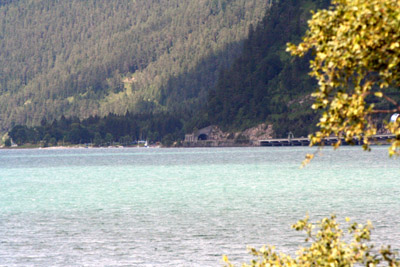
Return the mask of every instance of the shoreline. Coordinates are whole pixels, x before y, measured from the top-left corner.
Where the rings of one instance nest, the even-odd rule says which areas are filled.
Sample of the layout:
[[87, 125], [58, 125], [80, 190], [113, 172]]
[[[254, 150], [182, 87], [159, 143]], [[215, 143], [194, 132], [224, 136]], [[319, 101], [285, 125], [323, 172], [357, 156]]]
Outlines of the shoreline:
[[106, 146], [102, 147], [86, 146], [51, 146], [47, 147], [33, 146], [23, 147], [25, 146], [20, 146], [18, 147], [0, 147], [0, 151], [2, 149], [19, 150], [26, 149], [30, 149], [35, 150], [33, 149], [42, 150], [67, 150], [72, 149], [70, 150], [77, 149], [115, 149], [134, 148], [163, 148], [160, 146], [150, 146], [146, 147], [142, 146]]
[[[22, 147], [24, 146], [18, 147], [0, 147], [0, 150], [68, 150], [89, 149], [136, 149], [145, 148], [149, 149], [172, 148], [220, 148], [239, 148], [262, 147], [268, 148], [289, 147], [311, 147], [309, 146], [290, 146], [286, 145], [276, 146], [266, 146], [258, 145], [260, 146], [250, 145], [239, 145], [237, 146], [169, 146], [171, 147], [163, 146], [150, 146], [146, 147], [142, 146], [111, 146], [103, 147], [69, 146], [61, 146], [39, 147]], [[384, 146], [385, 147], [391, 145], [387, 143], [374, 143], [369, 146], [374, 147], [380, 147]], [[361, 147], [361, 145], [352, 145], [344, 144], [340, 147]], [[328, 148], [333, 147], [332, 145], [323, 145], [322, 148]], [[320, 147], [316, 145], [314, 146], [310, 146], [315, 148]]]

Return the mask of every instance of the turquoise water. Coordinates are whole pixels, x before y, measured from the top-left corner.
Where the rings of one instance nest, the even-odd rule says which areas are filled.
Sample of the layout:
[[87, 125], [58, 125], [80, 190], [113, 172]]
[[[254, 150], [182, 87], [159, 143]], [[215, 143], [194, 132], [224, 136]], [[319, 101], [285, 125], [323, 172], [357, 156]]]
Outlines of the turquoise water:
[[388, 159], [386, 147], [374, 147], [371, 153], [363, 152], [358, 148], [345, 147], [335, 152], [327, 149], [305, 169], [298, 169], [305, 154], [315, 150], [309, 148], [273, 147], [255, 148], [169, 149], [83, 149], [61, 150], [0, 150], [0, 266], [75, 266], [221, 266], [221, 255], [228, 254], [236, 263], [247, 259], [246, 245], [259, 247], [263, 244], [272, 244], [282, 251], [292, 253], [304, 241], [304, 236], [290, 229], [290, 225], [308, 213], [314, 220], [335, 213], [341, 218], [348, 217], [360, 222], [370, 219], [375, 227], [373, 239], [379, 244], [391, 244], [396, 250], [400, 249], [400, 159]]

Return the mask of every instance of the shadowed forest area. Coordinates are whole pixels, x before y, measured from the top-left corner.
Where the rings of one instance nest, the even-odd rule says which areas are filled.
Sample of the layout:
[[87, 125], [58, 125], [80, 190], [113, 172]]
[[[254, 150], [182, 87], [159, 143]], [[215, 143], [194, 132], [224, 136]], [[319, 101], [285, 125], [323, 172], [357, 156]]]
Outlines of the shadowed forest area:
[[[7, 101], [6, 110], [11, 109], [10, 115], [3, 123], [31, 129], [46, 126], [39, 139], [46, 135], [58, 141], [61, 137], [50, 131], [52, 121], [58, 121], [63, 116], [87, 129], [87, 122], [95, 119], [99, 124], [106, 125], [112, 120], [121, 121], [135, 116], [135, 125], [142, 125], [141, 132], [154, 141], [161, 141], [167, 134], [169, 139], [184, 139], [184, 134], [211, 124], [218, 125], [225, 131], [240, 131], [263, 122], [272, 123], [277, 137], [286, 136], [289, 130], [297, 136], [305, 136], [316, 128], [317, 114], [309, 108], [312, 102], [309, 94], [316, 89], [316, 82], [308, 76], [310, 56], [300, 59], [293, 59], [286, 51], [286, 42], [298, 42], [304, 33], [311, 11], [329, 6], [328, 0], [312, 0], [296, 1], [274, 1], [271, 8], [263, 7], [265, 17], [258, 23], [247, 22], [245, 31], [238, 26], [237, 31], [249, 32], [246, 40], [241, 43], [238, 33], [232, 36], [227, 27], [236, 27], [226, 12], [234, 17], [234, 10], [242, 10], [242, 18], [248, 16], [245, 12], [250, 6], [241, 2], [231, 7], [223, 1], [207, 1], [208, 17], [222, 16], [219, 31], [203, 33], [202, 45], [195, 41], [191, 21], [192, 17], [179, 21], [167, 19], [159, 25], [150, 23], [154, 17], [146, 13], [148, 24], [140, 21], [136, 16], [136, 24], [122, 23], [125, 30], [123, 35], [119, 34], [116, 43], [108, 43], [109, 54], [91, 62], [91, 57], [106, 47], [101, 42], [88, 50], [86, 60], [82, 61], [78, 55], [73, 62], [70, 54], [66, 63], [59, 66], [71, 63], [71, 67], [64, 66], [72, 76], [63, 80], [53, 76], [55, 82], [65, 81], [69, 84], [59, 85], [48, 83], [47, 89], [30, 91], [27, 84], [22, 92], [18, 88], [2, 91], [3, 101]], [[187, 29], [185, 37], [172, 37], [164, 46], [165, 39], [158, 36], [160, 42], [153, 42], [158, 28], [163, 33], [172, 22], [180, 26], [174, 32], [179, 36], [178, 29]], [[126, 30], [128, 24], [150, 34], [148, 42], [130, 43], [128, 47], [124, 46], [129, 36], [138, 32]], [[165, 132], [158, 116], [162, 118], [170, 116], [174, 118], [173, 129]], [[95, 0], [86, 4], [94, 10], [98, 8], [111, 9], [110, 3], [101, 5]], [[138, 134], [129, 131], [123, 134], [113, 134], [113, 141], [128, 135], [133, 139], [139, 138]], [[91, 130], [90, 137], [92, 141], [96, 132], [104, 139], [109, 131]], [[140, 56], [135, 54], [127, 61], [126, 56], [139, 49]], [[35, 109], [42, 105], [43, 110], [39, 112], [25, 110], [31, 108]], [[26, 99], [21, 108], [14, 106], [22, 101], [18, 97]], [[210, 42], [209, 38], [218, 40], [225, 36], [224, 42]], [[177, 12], [174, 8], [179, 8], [179, 3], [174, 6], [170, 3], [171, 12]], [[58, 69], [48, 56], [48, 64], [54, 64], [53, 71]], [[126, 3], [118, 9], [129, 9]], [[35, 84], [35, 76], [27, 83]], [[86, 140], [87, 136], [73, 140]], [[196, 47], [203, 51], [192, 52]], [[127, 52], [118, 52], [119, 47]], [[17, 118], [12, 116], [23, 116], [22, 120]], [[191, 26], [183, 27], [182, 22]], [[76, 68], [78, 75], [72, 74]], [[139, 123], [139, 118], [147, 120]], [[45, 79], [51, 74], [46, 72]], [[215, 3], [215, 10], [210, 7]], [[45, 80], [38, 79], [38, 84]], [[153, 127], [147, 125], [161, 124]], [[127, 109], [129, 116], [125, 116]], [[36, 96], [39, 100], [33, 101]], [[257, 4], [254, 0], [252, 6]]]
[[[44, 116], [49, 122], [57, 118], [76, 116], [82, 119], [95, 115], [104, 116], [110, 113], [123, 115], [128, 111], [136, 113], [174, 109], [180, 102], [171, 107], [167, 107], [159, 103], [162, 89], [173, 97], [177, 95], [173, 91], [184, 91], [183, 97], [193, 91], [204, 105], [208, 88], [214, 86], [219, 70], [228, 66], [237, 54], [242, 41], [247, 35], [249, 24], [261, 21], [266, 9], [266, 1], [260, 0], [155, 1], [135, 1], [121, 0], [115, 1], [93, 0], [86, 1], [22, 0], [20, 1], [1, 1], [0, 11], [0, 131], [10, 130], [13, 125], [20, 124], [31, 126], [38, 125]], [[187, 76], [170, 88], [168, 81], [189, 72], [193, 72], [196, 67], [202, 68], [195, 77]], [[204, 60], [212, 55], [216, 55], [212, 61]]]
[[163, 144], [170, 145], [173, 141], [178, 140], [183, 136], [182, 129], [182, 123], [180, 119], [167, 113], [149, 114], [128, 114], [122, 115], [109, 114], [103, 118], [95, 116], [82, 120], [76, 117], [66, 118], [63, 115], [60, 119], [49, 122], [43, 119], [40, 126], [30, 127], [19, 125], [14, 127], [9, 133], [10, 138], [18, 145], [29, 144], [39, 144], [43, 146], [52, 146], [70, 144], [91, 144], [97, 146], [108, 146], [116, 142], [122, 145], [130, 145], [135, 144], [139, 140], [146, 140], [152, 143], [159, 141], [163, 141]]

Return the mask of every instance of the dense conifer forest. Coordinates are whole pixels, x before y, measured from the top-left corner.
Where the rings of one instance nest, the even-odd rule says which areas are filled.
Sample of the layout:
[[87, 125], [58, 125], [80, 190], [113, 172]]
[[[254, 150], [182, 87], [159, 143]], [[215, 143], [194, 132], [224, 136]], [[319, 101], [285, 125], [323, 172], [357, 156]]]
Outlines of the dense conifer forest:
[[203, 1], [159, 0], [140, 1], [132, 0], [89, 0], [85, 1], [73, 0], [67, 1], [45, 0], [1, 0], [0, 5], [0, 132], [8, 130], [15, 124], [38, 125], [43, 117], [49, 120], [58, 119], [63, 115], [67, 117], [76, 116], [82, 119], [96, 115], [103, 116], [112, 113], [124, 115], [127, 110], [134, 113], [155, 111], [194, 110], [205, 103], [208, 89], [214, 87], [219, 71], [229, 65], [240, 50], [242, 40], [246, 37], [250, 24], [261, 20], [266, 10], [267, 0], [207, 0]]
[[140, 140], [146, 140], [151, 143], [160, 142], [164, 144], [169, 145], [183, 136], [182, 129], [182, 124], [181, 119], [168, 113], [148, 114], [141, 115], [128, 113], [121, 115], [110, 114], [102, 118], [95, 116], [91, 116], [87, 119], [81, 120], [77, 117], [65, 118], [63, 115], [60, 119], [48, 122], [44, 117], [39, 126], [30, 127], [19, 125], [13, 127], [8, 136], [18, 145], [22, 145], [28, 143], [44, 146], [48, 146], [72, 144], [91, 144], [97, 146], [108, 146], [117, 143], [123, 145], [131, 145]]
[[292, 132], [297, 136], [306, 136], [315, 129], [317, 118], [316, 113], [310, 109], [312, 101], [309, 95], [316, 87], [316, 81], [308, 76], [310, 55], [301, 59], [292, 58], [286, 51], [286, 42], [298, 42], [304, 34], [306, 26], [306, 22], [310, 17], [310, 11], [329, 7], [329, 0], [304, 1], [286, 0], [275, 2], [262, 21], [255, 27], [250, 28], [248, 39], [245, 41], [242, 53], [235, 61], [231, 67], [221, 72], [216, 89], [210, 91], [206, 114], [205, 113], [206, 123], [217, 124], [227, 129], [244, 129], [266, 120], [274, 125], [275, 134], [280, 137], [287, 136], [288, 132]]
[[[134, 140], [145, 138], [155, 141], [184, 139], [184, 133], [213, 124], [218, 125], [228, 132], [242, 130], [263, 122], [273, 123], [276, 137], [285, 136], [290, 131], [297, 136], [305, 136], [316, 128], [317, 114], [310, 109], [312, 100], [308, 95], [317, 88], [315, 81], [308, 76], [310, 55], [302, 59], [294, 59], [285, 51], [287, 42], [298, 42], [305, 31], [307, 21], [311, 15], [310, 10], [329, 7], [329, 0], [273, 1], [271, 7], [263, 6], [265, 16], [259, 22], [246, 24], [247, 30], [236, 28], [236, 35], [227, 31], [235, 26], [229, 16], [239, 15], [227, 11], [230, 6], [225, 1], [203, 1], [216, 9], [207, 11], [209, 17], [221, 16], [222, 26], [217, 29], [206, 27], [201, 40], [191, 38], [200, 28], [193, 29], [193, 24], [187, 28], [179, 26], [190, 24], [195, 14], [184, 16], [179, 21], [169, 16], [167, 21], [175, 21], [174, 34], [164, 46], [167, 39], [159, 37], [173, 34], [163, 27], [145, 23], [151, 16], [147, 13], [147, 19], [136, 23], [136, 28], [149, 34], [136, 37], [149, 39], [142, 42], [127, 42], [137, 32], [125, 30], [124, 34], [119, 33], [112, 44], [108, 43], [110, 51], [98, 59], [95, 52], [88, 48], [85, 61], [76, 56], [74, 63], [71, 53], [63, 65], [71, 76], [60, 80], [60, 76], [54, 76], [54, 82], [67, 81], [64, 87], [47, 82], [48, 88], [30, 92], [27, 84], [21, 92], [17, 87], [12, 90], [2, 90], [2, 101], [10, 100], [6, 106], [10, 109], [19, 96], [26, 100], [18, 110], [37, 107], [43, 102], [42, 112], [25, 112], [23, 123], [17, 127], [31, 137], [30, 142], [37, 142], [47, 136], [45, 140], [78, 142], [98, 140], [112, 137], [112, 141], [119, 141], [122, 137]], [[54, 70], [60, 71], [49, 55], [46, 62], [54, 65], [49, 72], [43, 72], [38, 80], [34, 76], [28, 84], [43, 83]], [[112, 4], [92, 0], [86, 3], [94, 10], [98, 7], [110, 9]], [[256, 7], [258, 1], [249, 1], [245, 4], [239, 1], [234, 6], [245, 12], [248, 5]], [[105, 44], [97, 44], [92, 40], [93, 49], [102, 52]], [[171, 12], [183, 5], [187, 8], [188, 3], [181, 2], [170, 8]], [[209, 42], [211, 38], [217, 40], [223, 36], [227, 39], [223, 43]], [[184, 38], [187, 42], [179, 38], [178, 29], [187, 32]], [[241, 31], [249, 33], [244, 42], [240, 42]], [[105, 32], [111, 31], [107, 28], [114, 23], [101, 23]], [[59, 121], [66, 121], [69, 127], [59, 128]], [[28, 97], [39, 97], [38, 103], [30, 101]], [[126, 125], [125, 130], [117, 131], [117, 125]], [[13, 118], [9, 122], [21, 124], [21, 120]], [[161, 6], [157, 1], [145, 7]], [[81, 137], [71, 138], [71, 130]], [[197, 17], [197, 22], [208, 21], [203, 17]], [[165, 121], [172, 122], [172, 127], [165, 126]], [[91, 25], [89, 18], [85, 18], [86, 24]], [[128, 50], [143, 52], [137, 55]], [[126, 55], [131, 55], [128, 61], [123, 59]], [[253, 10], [253, 16], [262, 12]], [[117, 48], [121, 48], [126, 52], [119, 53]], [[63, 54], [68, 51], [59, 47]], [[10, 135], [15, 134], [14, 128]]]

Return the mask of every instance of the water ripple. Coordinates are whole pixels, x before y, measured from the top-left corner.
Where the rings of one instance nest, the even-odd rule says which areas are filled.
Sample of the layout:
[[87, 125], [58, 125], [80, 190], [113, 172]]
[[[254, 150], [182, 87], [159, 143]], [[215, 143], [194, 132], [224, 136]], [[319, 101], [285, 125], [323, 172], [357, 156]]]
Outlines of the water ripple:
[[291, 230], [289, 226], [308, 212], [314, 220], [335, 213], [341, 218], [348, 217], [361, 222], [371, 219], [375, 226], [372, 238], [379, 244], [391, 244], [396, 249], [400, 249], [400, 231], [399, 227], [400, 207], [400, 184], [399, 161], [388, 159], [386, 148], [373, 148], [372, 153], [364, 153], [356, 148], [345, 148], [335, 152], [328, 150], [305, 169], [299, 171], [299, 165], [309, 148], [234, 148], [210, 149], [92, 149], [48, 151], [40, 150], [0, 150], [0, 266], [60, 266], [221, 266], [221, 255], [227, 254], [237, 263], [249, 258], [246, 253], [246, 245], [258, 246], [266, 243], [276, 245], [282, 252], [293, 253], [304, 240], [304, 235]]

